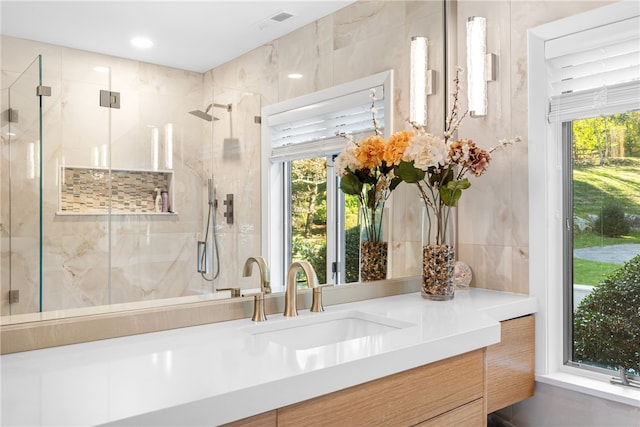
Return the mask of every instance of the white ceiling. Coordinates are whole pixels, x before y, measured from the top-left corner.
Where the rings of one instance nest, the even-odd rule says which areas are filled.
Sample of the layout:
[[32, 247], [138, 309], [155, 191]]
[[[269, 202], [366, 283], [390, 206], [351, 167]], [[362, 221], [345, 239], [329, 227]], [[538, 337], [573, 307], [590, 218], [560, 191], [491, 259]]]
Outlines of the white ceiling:
[[[264, 44], [346, 6], [356, 0], [328, 0], [316, 1], [306, 0], [274, 1], [261, 0], [139, 1], [55, 1], [1, 0], [0, 5], [1, 34], [95, 52], [198, 72], [205, 72]], [[143, 51], [133, 47], [129, 41], [136, 36], [145, 36], [153, 40], [154, 46]], [[272, 21], [271, 17], [283, 11], [294, 15], [282, 22]]]

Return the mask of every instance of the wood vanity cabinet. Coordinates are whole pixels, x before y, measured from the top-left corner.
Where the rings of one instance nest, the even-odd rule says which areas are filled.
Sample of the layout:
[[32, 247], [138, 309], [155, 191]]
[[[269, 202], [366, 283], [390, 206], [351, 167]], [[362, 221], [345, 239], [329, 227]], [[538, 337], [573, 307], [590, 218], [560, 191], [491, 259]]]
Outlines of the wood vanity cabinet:
[[501, 342], [487, 347], [486, 353], [487, 363], [487, 413], [493, 412], [533, 396], [534, 392], [534, 315], [525, 316], [501, 322]]
[[273, 410], [268, 412], [267, 412], [226, 424], [222, 427], [277, 427], [277, 410]]
[[[371, 426], [375, 425], [404, 426], [422, 425], [426, 426], [447, 425], [456, 425], [456, 420], [468, 420], [465, 425], [484, 425], [485, 418], [483, 397], [484, 391], [484, 350], [474, 351], [372, 381], [252, 417], [229, 424], [233, 426], [276, 426], [280, 427], [293, 426]], [[272, 417], [272, 412], [276, 412], [276, 421]]]
[[501, 343], [477, 350], [311, 399], [229, 424], [231, 426], [258, 427], [317, 426], [372, 426], [376, 425], [433, 427], [438, 426], [486, 426], [486, 414], [533, 396], [534, 378], [533, 315], [501, 322]]

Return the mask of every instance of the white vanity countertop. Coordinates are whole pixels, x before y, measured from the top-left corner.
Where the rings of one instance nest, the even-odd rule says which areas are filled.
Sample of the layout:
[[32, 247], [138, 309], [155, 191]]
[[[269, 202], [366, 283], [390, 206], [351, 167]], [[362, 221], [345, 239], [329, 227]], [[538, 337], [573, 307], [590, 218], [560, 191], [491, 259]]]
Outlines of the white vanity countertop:
[[[324, 313], [311, 313], [307, 310], [300, 311], [298, 318], [286, 318], [279, 314], [269, 315], [267, 321], [258, 324], [246, 319], [0, 356], [1, 370], [1, 426], [26, 425], [96, 425], [110, 423], [114, 425], [215, 425], [243, 418], [497, 343], [500, 339], [500, 321], [536, 312], [536, 299], [530, 296], [477, 289], [457, 292], [453, 300], [442, 302], [426, 301], [417, 293], [394, 296], [326, 307]], [[387, 317], [406, 326], [383, 333], [309, 348], [294, 348], [248, 333], [257, 326], [277, 327], [284, 322], [294, 322], [333, 317], [346, 310]]]

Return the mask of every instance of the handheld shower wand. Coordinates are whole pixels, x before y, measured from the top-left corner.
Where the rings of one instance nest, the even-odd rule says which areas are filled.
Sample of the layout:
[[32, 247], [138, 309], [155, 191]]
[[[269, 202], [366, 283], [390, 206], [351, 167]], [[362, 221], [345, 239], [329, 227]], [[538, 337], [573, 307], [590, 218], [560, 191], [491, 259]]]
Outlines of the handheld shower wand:
[[215, 274], [210, 278], [205, 275], [209, 273], [208, 238], [212, 214], [212, 210], [217, 208], [217, 205], [215, 197], [215, 189], [212, 178], [209, 178], [207, 182], [208, 206], [208, 211], [206, 228], [205, 233], [205, 241], [198, 241], [198, 268], [197, 270], [205, 280], [212, 281], [217, 278], [220, 272], [220, 266], [217, 236], [215, 222], [215, 215], [213, 221], [212, 234], [213, 248], [216, 259], [215, 260]]

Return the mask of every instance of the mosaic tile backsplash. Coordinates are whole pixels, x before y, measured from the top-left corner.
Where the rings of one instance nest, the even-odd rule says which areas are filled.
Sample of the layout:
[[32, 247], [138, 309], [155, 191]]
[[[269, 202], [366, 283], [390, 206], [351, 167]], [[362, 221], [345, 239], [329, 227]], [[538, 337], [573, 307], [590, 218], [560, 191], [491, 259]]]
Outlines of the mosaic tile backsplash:
[[[156, 187], [163, 191], [169, 191], [172, 173], [168, 172], [111, 170], [112, 194], [111, 207], [112, 213], [150, 213], [155, 212]], [[109, 170], [100, 169], [65, 167], [63, 171], [63, 181], [61, 191], [60, 211], [64, 213], [107, 213], [109, 206]]]

